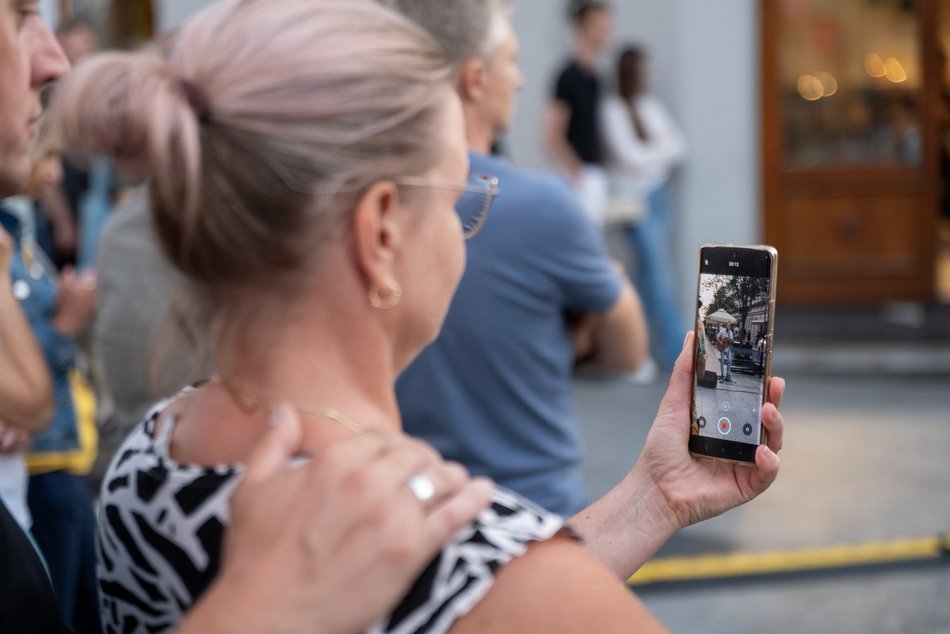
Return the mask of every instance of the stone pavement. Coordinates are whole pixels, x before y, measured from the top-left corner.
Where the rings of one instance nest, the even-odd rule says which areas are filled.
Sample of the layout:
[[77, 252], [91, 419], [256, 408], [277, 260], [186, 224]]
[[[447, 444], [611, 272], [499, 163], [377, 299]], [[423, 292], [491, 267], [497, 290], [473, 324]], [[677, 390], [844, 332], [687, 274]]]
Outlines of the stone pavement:
[[[932, 535], [950, 530], [950, 379], [946, 376], [832, 375], [798, 371], [785, 374], [789, 386], [783, 410], [787, 428], [780, 478], [766, 494], [744, 507], [680, 532], [660, 551], [662, 556], [817, 547]], [[639, 590], [644, 602], [675, 632], [950, 632], [950, 562], [928, 566], [910, 566], [737, 581], [722, 581]], [[601, 494], [624, 475], [635, 460], [666, 385], [663, 379], [645, 388], [625, 381], [577, 381], [576, 391], [587, 447], [586, 473], [592, 494]]]

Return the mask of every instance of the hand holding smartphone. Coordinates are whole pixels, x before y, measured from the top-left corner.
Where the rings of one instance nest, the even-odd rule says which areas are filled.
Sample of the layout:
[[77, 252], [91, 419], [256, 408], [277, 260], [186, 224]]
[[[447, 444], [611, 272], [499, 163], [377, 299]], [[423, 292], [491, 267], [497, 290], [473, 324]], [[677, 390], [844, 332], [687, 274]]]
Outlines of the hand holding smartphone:
[[692, 453], [743, 463], [754, 463], [756, 447], [765, 442], [765, 433], [761, 423], [761, 407], [768, 398], [767, 387], [770, 375], [776, 286], [777, 250], [768, 246], [705, 245], [700, 248], [694, 347], [694, 369], [691, 394], [691, 419], [689, 448]]

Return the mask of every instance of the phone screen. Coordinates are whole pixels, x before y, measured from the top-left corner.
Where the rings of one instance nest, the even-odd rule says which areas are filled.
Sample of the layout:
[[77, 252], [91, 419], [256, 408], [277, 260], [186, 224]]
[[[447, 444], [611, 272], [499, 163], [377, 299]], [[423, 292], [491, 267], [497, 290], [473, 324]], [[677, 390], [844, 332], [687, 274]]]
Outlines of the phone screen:
[[772, 278], [774, 250], [726, 246], [701, 248], [697, 306], [690, 448], [700, 453], [753, 463], [755, 447], [763, 441], [760, 419], [768, 372], [774, 291]]

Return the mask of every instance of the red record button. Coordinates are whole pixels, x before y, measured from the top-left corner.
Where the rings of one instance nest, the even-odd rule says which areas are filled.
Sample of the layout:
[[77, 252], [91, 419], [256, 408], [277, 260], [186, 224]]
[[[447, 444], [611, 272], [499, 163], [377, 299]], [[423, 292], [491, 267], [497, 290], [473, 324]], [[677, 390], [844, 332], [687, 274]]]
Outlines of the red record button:
[[718, 431], [723, 435], [727, 435], [731, 430], [731, 422], [727, 417], [723, 417], [719, 419], [718, 426]]

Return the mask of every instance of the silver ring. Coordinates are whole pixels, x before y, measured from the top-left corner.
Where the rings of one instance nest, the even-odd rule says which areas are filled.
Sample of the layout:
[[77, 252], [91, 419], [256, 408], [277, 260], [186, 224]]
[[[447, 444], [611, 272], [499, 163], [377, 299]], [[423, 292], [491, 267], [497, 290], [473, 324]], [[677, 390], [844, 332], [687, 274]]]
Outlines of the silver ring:
[[429, 476], [420, 473], [410, 478], [406, 485], [421, 504], [425, 504], [432, 500], [435, 494], [435, 485], [433, 481]]

